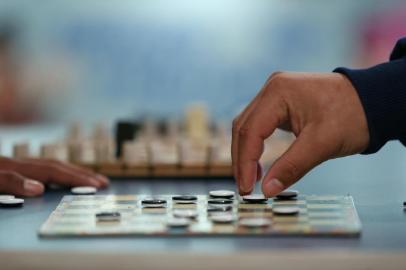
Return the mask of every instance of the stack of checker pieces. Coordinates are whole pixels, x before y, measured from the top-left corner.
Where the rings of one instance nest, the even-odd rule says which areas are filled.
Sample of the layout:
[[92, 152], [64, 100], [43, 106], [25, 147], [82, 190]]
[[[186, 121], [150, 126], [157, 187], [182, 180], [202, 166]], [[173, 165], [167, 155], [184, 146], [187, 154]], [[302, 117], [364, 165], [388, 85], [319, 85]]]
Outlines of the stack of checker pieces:
[[[181, 123], [169, 120], [158, 120], [145, 119], [140, 121], [133, 120], [116, 122], [114, 136], [110, 128], [102, 124], [97, 124], [89, 135], [85, 133], [81, 124], [75, 123], [69, 127], [66, 138], [41, 145], [39, 153], [42, 158], [66, 161], [88, 168], [105, 175], [115, 177], [143, 178], [147, 177], [194, 178], [203, 178], [232, 177], [231, 158], [230, 150], [231, 146], [231, 138], [228, 127], [220, 123], [213, 123], [209, 125], [206, 120], [197, 121], [194, 119]], [[290, 137], [280, 136], [269, 140], [270, 144], [263, 156], [263, 163], [270, 164], [282, 152], [288, 147], [291, 141]], [[14, 144], [13, 151], [13, 157], [18, 158], [33, 157], [29, 143], [23, 142]]]
[[330, 196], [304, 195], [279, 197], [272, 199], [245, 199], [241, 197], [228, 195], [223, 198], [219, 196], [203, 195], [159, 195], [155, 196], [145, 195], [105, 195], [65, 196], [57, 207], [38, 231], [40, 236], [47, 237], [126, 235], [145, 236], [181, 235], [185, 236], [200, 235], [288, 235], [355, 237], [360, 235], [361, 225], [352, 198], [348, 196]]

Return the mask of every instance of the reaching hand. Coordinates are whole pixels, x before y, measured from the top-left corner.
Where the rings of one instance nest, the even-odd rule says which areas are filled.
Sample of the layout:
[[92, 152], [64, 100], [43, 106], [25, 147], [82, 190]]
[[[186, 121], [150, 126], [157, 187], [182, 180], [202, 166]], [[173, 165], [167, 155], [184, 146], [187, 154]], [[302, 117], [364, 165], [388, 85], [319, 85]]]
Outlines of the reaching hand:
[[343, 75], [336, 73], [302, 73], [280, 72], [272, 75], [262, 89], [253, 100], [233, 122], [232, 147], [233, 172], [241, 195], [251, 193], [256, 180], [263, 178], [259, 161], [264, 149], [263, 141], [273, 133], [276, 128], [280, 128], [291, 131], [296, 135], [296, 139], [287, 151], [278, 159], [274, 163], [264, 177], [262, 184], [262, 192], [269, 197], [274, 196], [296, 182], [315, 166], [329, 159], [361, 152], [369, 145], [369, 135], [367, 123], [364, 111], [356, 91], [349, 80]]
[[93, 186], [99, 188], [106, 187], [109, 182], [107, 178], [101, 175], [95, 173], [90, 170], [66, 163], [58, 161], [41, 159], [29, 159], [19, 160], [0, 157], [0, 193], [4, 193], [22, 196], [36, 196], [41, 195], [44, 191], [44, 183], [54, 183], [67, 186]]

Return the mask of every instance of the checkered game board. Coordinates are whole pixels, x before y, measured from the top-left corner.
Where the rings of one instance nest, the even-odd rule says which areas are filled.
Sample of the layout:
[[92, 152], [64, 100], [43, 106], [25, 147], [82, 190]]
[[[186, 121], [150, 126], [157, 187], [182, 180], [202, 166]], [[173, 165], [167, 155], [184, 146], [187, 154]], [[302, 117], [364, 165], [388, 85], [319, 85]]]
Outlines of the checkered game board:
[[[288, 200], [269, 199], [266, 203], [246, 203], [239, 197], [234, 198], [230, 208], [227, 212], [236, 218], [232, 222], [224, 223], [214, 223], [211, 217], [214, 213], [209, 212], [208, 195], [198, 195], [195, 204], [178, 204], [172, 200], [172, 195], [159, 195], [155, 196], [147, 195], [70, 195], [64, 197], [39, 230], [39, 235], [43, 237], [94, 236], [138, 236], [142, 235], [155, 236], [164, 236], [179, 235], [183, 236], [204, 235], [208, 236], [219, 235], [228, 235], [232, 236], [245, 235], [272, 235], [327, 236], [358, 237], [361, 232], [361, 224], [351, 196], [333, 196], [299, 195], [296, 199]], [[173, 212], [179, 209], [189, 209], [197, 212], [197, 216], [191, 220], [190, 226], [178, 228], [168, 227], [167, 220], [173, 217]], [[120, 213], [120, 221], [99, 222], [94, 215], [104, 211], [114, 211]], [[269, 220], [269, 224], [265, 226], [252, 227], [242, 225], [241, 220], [248, 218], [260, 218]], [[156, 208], [144, 207], [140, 201], [151, 197], [166, 200], [165, 206]], [[298, 207], [301, 211], [293, 215], [278, 215], [273, 210], [279, 207]]]

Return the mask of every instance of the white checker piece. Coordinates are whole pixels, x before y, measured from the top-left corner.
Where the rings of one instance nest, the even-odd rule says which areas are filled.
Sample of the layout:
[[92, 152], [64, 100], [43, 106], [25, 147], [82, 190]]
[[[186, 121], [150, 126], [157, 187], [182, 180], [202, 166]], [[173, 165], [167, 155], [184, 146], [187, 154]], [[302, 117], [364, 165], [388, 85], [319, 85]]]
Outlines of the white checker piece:
[[266, 227], [271, 225], [271, 221], [269, 219], [263, 218], [244, 218], [240, 220], [239, 223], [241, 226], [254, 228], [257, 227]]
[[72, 193], [78, 195], [91, 195], [96, 193], [97, 192], [97, 188], [90, 186], [81, 186], [77, 187], [73, 187], [71, 190]]

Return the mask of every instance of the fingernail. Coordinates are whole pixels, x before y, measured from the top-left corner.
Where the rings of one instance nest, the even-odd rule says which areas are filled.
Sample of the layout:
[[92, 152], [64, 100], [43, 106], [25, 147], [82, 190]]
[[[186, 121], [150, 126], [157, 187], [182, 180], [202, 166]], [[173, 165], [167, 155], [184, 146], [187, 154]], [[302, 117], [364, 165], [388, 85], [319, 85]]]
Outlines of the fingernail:
[[245, 182], [239, 182], [241, 183], [240, 188], [240, 193], [245, 195], [251, 193], [252, 189], [252, 186]]
[[44, 186], [39, 182], [34, 180], [28, 179], [27, 178], [24, 182], [24, 186], [23, 186], [26, 193], [26, 195], [38, 195], [42, 194], [44, 190]]
[[265, 183], [263, 188], [263, 192], [267, 197], [271, 197], [275, 196], [284, 190], [284, 186], [282, 182], [279, 180], [275, 178], [274, 178]]

